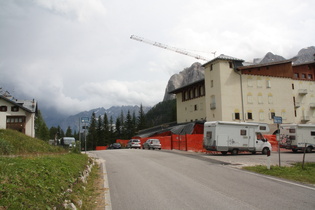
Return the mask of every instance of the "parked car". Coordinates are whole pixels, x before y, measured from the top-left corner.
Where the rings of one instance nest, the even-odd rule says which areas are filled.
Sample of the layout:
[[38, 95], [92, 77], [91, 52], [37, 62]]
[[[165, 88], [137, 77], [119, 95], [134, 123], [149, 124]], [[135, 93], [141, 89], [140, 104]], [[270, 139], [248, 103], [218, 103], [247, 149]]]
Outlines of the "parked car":
[[151, 149], [157, 149], [161, 150], [161, 144], [159, 139], [148, 139], [144, 144], [143, 142], [142, 149], [146, 149], [146, 148], [150, 150]]
[[139, 139], [131, 139], [127, 144], [127, 148], [139, 148], [140, 150], [141, 146], [141, 143]]
[[110, 145], [109, 149], [121, 149], [121, 144], [119, 143], [114, 143]]

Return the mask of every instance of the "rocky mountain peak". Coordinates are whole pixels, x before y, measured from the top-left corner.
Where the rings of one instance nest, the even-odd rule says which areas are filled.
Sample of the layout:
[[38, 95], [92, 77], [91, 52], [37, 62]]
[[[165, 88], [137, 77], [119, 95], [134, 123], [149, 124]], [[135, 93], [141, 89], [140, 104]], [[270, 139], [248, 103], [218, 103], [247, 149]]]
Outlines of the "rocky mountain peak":
[[282, 61], [287, 60], [283, 57], [278, 55], [273, 54], [272, 52], [268, 52], [260, 62], [260, 64], [264, 64], [269, 63]]
[[163, 101], [174, 99], [176, 97], [173, 95], [168, 93], [168, 92], [181, 87], [189, 84], [196, 81], [200, 80], [204, 78], [204, 69], [201, 65], [200, 63], [196, 62], [197, 63], [193, 63], [190, 67], [186, 68], [180, 72], [176, 74], [172, 75], [168, 82], [165, 92], [164, 98]]

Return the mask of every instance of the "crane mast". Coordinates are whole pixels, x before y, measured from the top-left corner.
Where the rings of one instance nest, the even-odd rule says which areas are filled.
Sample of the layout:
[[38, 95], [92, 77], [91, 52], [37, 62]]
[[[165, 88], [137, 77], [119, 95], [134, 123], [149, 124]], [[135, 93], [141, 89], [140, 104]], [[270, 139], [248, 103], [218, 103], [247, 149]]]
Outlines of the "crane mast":
[[210, 60], [199, 55], [188, 52], [182, 49], [177, 48], [166, 45], [161, 43], [148, 40], [134, 35], [131, 35], [130, 39], [136, 40], [137, 41], [142, 42], [153, 45], [154, 46], [169, 50], [185, 55], [193, 57], [197, 59], [204, 60], [204, 61], [208, 61]]

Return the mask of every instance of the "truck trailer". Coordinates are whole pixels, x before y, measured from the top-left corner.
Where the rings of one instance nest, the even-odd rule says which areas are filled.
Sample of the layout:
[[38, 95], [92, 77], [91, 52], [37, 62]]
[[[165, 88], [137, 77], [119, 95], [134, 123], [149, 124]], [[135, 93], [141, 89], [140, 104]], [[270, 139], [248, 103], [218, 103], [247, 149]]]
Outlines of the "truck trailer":
[[281, 124], [279, 128], [280, 140], [280, 147], [283, 148], [296, 152], [300, 150], [307, 152], [312, 152], [312, 151], [315, 147], [315, 124]]
[[264, 132], [269, 132], [269, 126], [264, 123], [256, 123], [238, 122], [216, 121], [212, 121], [210, 122], [205, 122], [204, 127], [204, 136], [203, 145], [206, 150], [211, 151], [219, 151], [224, 155], [229, 152], [234, 155], [238, 154], [238, 152], [244, 151], [248, 151], [254, 154], [257, 152], [261, 152], [262, 154], [266, 154], [272, 150], [271, 145], [264, 137], [262, 134]]

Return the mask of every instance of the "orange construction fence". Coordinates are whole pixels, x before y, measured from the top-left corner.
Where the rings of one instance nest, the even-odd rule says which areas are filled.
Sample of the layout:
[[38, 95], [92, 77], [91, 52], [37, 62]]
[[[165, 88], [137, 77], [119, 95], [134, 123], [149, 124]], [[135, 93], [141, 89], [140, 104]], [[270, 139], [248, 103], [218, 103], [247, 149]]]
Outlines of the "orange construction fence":
[[[142, 145], [147, 139], [152, 139], [152, 138], [161, 140], [160, 141], [162, 146], [162, 149], [168, 150], [172, 150], [173, 149], [185, 151], [202, 152], [209, 153], [209, 151], [206, 151], [203, 147], [203, 134], [191, 134], [181, 135], [173, 134], [169, 136], [158, 136], [141, 138], [137, 137], [134, 139], [139, 139]], [[264, 135], [264, 137], [268, 139], [272, 146], [272, 151], [277, 151], [278, 149], [278, 143], [275, 135]], [[124, 148], [126, 146], [129, 140], [127, 140], [117, 139], [116, 142], [121, 144]]]

